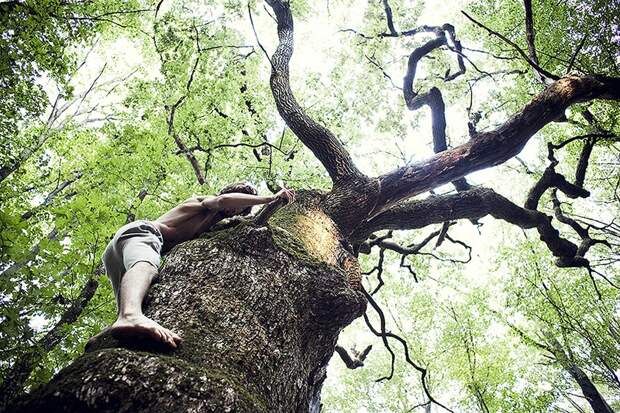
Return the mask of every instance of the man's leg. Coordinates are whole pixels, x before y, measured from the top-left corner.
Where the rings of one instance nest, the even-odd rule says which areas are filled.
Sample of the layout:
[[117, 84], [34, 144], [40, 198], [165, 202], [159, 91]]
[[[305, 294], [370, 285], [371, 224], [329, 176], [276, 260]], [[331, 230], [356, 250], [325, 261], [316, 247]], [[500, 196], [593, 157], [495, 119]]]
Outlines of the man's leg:
[[154, 278], [157, 274], [157, 270], [154, 266], [147, 262], [136, 262], [123, 276], [120, 287], [119, 308], [118, 320], [110, 327], [110, 331], [114, 334], [131, 335], [140, 335], [147, 334], [156, 339], [176, 348], [181, 339], [177, 334], [161, 326], [154, 321], [146, 317], [142, 312], [142, 301]]

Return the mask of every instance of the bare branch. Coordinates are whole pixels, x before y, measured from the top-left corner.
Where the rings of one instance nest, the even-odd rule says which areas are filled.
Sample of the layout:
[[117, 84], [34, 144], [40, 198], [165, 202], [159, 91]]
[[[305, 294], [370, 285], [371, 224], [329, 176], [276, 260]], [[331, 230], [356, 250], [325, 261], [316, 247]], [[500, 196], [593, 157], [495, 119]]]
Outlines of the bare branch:
[[428, 371], [414, 362], [410, 357], [409, 350], [407, 343], [404, 339], [397, 335], [386, 331], [385, 317], [380, 307], [368, 293], [363, 288], [362, 291], [373, 308], [378, 314], [380, 321], [380, 331], [377, 331], [372, 325], [366, 313], [363, 315], [367, 325], [373, 334], [382, 338], [384, 344], [390, 353], [392, 357], [390, 374], [377, 380], [378, 381], [389, 380], [393, 376], [395, 355], [389, 344], [388, 338], [398, 341], [403, 347], [406, 362], [421, 373], [421, 379], [423, 390], [429, 400], [439, 406], [450, 412], [454, 412], [438, 401], [432, 396], [428, 387], [427, 377]]
[[588, 34], [585, 34], [575, 50], [575, 51], [571, 57], [571, 58], [567, 67], [566, 72], [567, 73], [571, 72], [577, 57], [582, 48], [585, 43], [586, 39], [588, 38]]
[[335, 350], [349, 369], [355, 369], [364, 366], [364, 361], [369, 353], [372, 347], [372, 345], [367, 346], [360, 354], [354, 349], [350, 352], [354, 355], [351, 357], [345, 348], [341, 346], [337, 345], [335, 348]]
[[359, 228], [352, 235], [352, 239], [366, 239], [370, 233], [387, 229], [411, 229], [422, 228], [428, 225], [460, 219], [477, 219], [490, 215], [525, 229], [536, 228], [541, 238], [553, 255], [557, 257], [556, 264], [561, 267], [587, 267], [587, 260], [578, 255], [578, 247], [571, 242], [561, 237], [559, 233], [551, 224], [551, 217], [538, 211], [522, 208], [489, 188], [475, 188], [455, 194], [430, 197], [421, 201], [414, 201], [395, 206], [377, 215]]
[[366, 55], [364, 55], [365, 57], [370, 63], [381, 71], [385, 78], [389, 80], [392, 86], [393, 87], [397, 89], [402, 90], [402, 88], [396, 85], [393, 80], [392, 78], [378, 62], [374, 59]]
[[258, 37], [258, 36], [254, 23], [251, 11], [250, 3], [249, 2], [247, 6], [248, 10], [248, 13], [252, 29], [256, 40], [258, 45], [265, 55], [270, 64], [272, 68], [272, 70], [274, 70], [274, 66], [266, 50], [263, 46]]
[[61, 183], [58, 183], [54, 189], [49, 193], [41, 204], [34, 208], [22, 214], [22, 220], [27, 220], [35, 214], [38, 209], [45, 207], [51, 204], [56, 197], [65, 189], [78, 180], [83, 176], [83, 172], [79, 170], [73, 177], [66, 180]]
[[532, 68], [541, 75], [547, 78], [554, 80], [559, 80], [559, 77], [547, 71], [542, 68], [534, 61], [517, 45], [509, 39], [503, 35], [499, 33], [492, 30], [476, 20], [464, 11], [461, 11], [468, 19], [480, 27], [484, 29], [491, 35], [493, 35], [499, 38], [508, 44], [515, 49]]

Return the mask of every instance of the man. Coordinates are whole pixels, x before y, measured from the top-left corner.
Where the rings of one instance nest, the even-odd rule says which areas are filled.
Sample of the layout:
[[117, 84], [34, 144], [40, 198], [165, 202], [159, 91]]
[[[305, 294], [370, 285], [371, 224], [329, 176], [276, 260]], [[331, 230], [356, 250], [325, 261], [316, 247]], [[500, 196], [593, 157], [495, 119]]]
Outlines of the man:
[[[122, 227], [115, 235], [103, 254], [103, 262], [113, 287], [117, 303], [118, 319], [106, 330], [117, 336], [146, 336], [175, 348], [182, 340], [180, 336], [146, 317], [142, 312], [142, 301], [153, 280], [157, 276], [161, 253], [168, 251], [178, 244], [195, 238], [212, 227], [216, 223], [224, 218], [240, 215], [249, 215], [253, 206], [268, 203], [280, 199], [288, 203], [294, 202], [294, 192], [283, 188], [275, 196], [258, 196], [255, 188], [249, 184], [239, 183], [228, 186], [221, 190], [218, 196], [201, 196], [186, 200], [154, 221], [136, 221]], [[103, 332], [90, 339], [90, 343]]]

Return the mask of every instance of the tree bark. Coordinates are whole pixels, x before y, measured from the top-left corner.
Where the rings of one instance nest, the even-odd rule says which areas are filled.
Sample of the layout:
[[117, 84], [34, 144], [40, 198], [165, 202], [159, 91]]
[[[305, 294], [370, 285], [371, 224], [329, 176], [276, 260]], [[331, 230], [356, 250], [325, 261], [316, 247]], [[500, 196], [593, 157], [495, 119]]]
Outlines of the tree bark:
[[590, 405], [594, 413], [614, 413], [614, 411], [599, 392], [596, 386], [579, 366], [571, 359], [570, 355], [565, 352], [563, 347], [555, 337], [549, 333], [544, 333], [550, 344], [549, 351], [554, 355], [561, 366], [567, 371], [580, 387], [584, 396]]
[[105, 334], [82, 356], [62, 371], [48, 384], [10, 410], [17, 412], [40, 411], [57, 412], [225, 412], [318, 412], [320, 407], [320, 391], [325, 375], [325, 367], [333, 353], [340, 330], [365, 311], [366, 301], [361, 289], [359, 268], [351, 255], [341, 247], [341, 238], [332, 220], [318, 208], [315, 194], [277, 212], [267, 228], [246, 224], [213, 233], [180, 245], [167, 256], [158, 281], [152, 286], [145, 302], [145, 314], [181, 335], [185, 340], [177, 350], [168, 350], [150, 342], [119, 340]]

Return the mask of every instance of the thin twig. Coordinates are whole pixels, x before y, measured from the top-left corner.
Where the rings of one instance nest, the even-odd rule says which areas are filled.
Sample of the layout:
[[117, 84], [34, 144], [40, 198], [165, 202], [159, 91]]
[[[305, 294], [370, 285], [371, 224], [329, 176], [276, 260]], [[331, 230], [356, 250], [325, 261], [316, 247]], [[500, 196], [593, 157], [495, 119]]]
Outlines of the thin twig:
[[460, 12], [467, 17], [471, 21], [480, 27], [486, 30], [491, 35], [493, 35], [499, 38], [514, 48], [522, 57], [527, 63], [539, 73], [551, 79], [555, 80], [559, 80], [559, 77], [547, 71], [531, 60], [528, 56], [520, 47], [510, 40], [503, 35], [487, 27], [483, 24], [479, 22], [472, 17], [464, 11]]
[[265, 55], [271, 66], [274, 71], [276, 70], [274, 65], [269, 55], [266, 50], [263, 46], [258, 37], [257, 31], [256, 31], [251, 11], [250, 3], [248, 3], [247, 7], [250, 21], [257, 43]]

